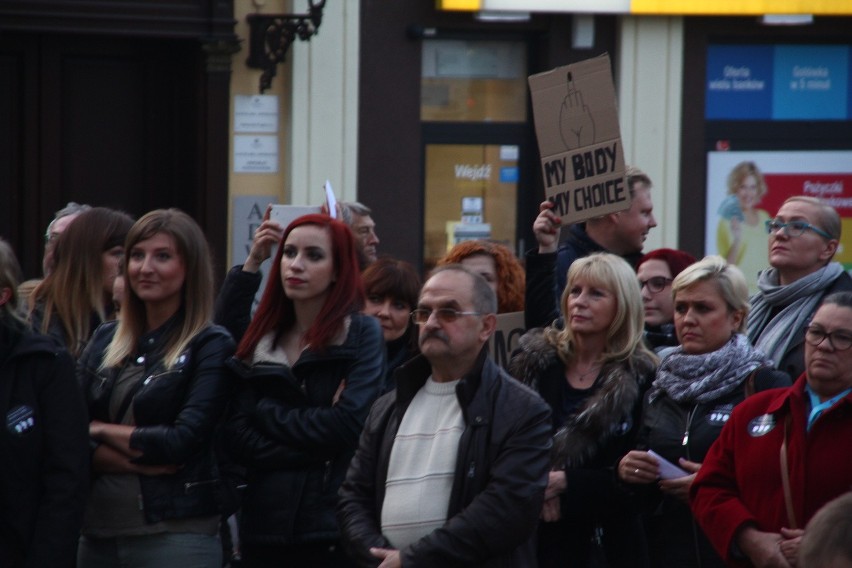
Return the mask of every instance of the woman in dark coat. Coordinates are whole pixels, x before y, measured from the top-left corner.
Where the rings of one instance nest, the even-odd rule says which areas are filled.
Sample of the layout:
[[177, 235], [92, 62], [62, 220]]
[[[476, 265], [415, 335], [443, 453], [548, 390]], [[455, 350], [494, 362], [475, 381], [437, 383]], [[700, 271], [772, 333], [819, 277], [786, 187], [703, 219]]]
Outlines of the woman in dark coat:
[[[751, 392], [790, 385], [790, 379], [785, 373], [774, 370], [771, 361], [761, 352], [753, 348], [743, 333], [749, 305], [746, 280], [739, 269], [718, 256], [709, 256], [687, 268], [676, 277], [672, 285], [675, 312], [674, 323], [680, 345], [662, 352], [663, 359], [644, 406], [638, 449], [630, 452], [619, 462], [618, 477], [647, 499], [650, 554], [652, 566], [661, 568], [724, 567], [723, 561], [715, 552], [691, 515], [688, 502], [689, 490], [707, 451], [716, 439], [734, 407]], [[658, 459], [645, 450], [652, 450], [684, 471], [673, 476], [662, 471]]]
[[88, 444], [86, 410], [74, 374], [73, 360], [64, 348], [47, 336], [35, 334], [19, 314], [17, 290], [19, 269], [12, 250], [6, 242], [0, 239], [0, 411], [5, 418], [0, 435], [0, 548], [0, 566], [7, 568], [73, 568], [77, 542], [88, 489]]
[[384, 342], [377, 319], [360, 313], [364, 296], [354, 238], [346, 225], [325, 215], [307, 215], [294, 220], [285, 231], [261, 303], [230, 365], [241, 384], [241, 393], [225, 429], [226, 445], [233, 458], [247, 469], [247, 482], [240, 521], [240, 539], [244, 567], [290, 566], [337, 567], [351, 564], [341, 549], [335, 514], [338, 490], [356, 448], [369, 409], [381, 391], [385, 372]]
[[605, 561], [609, 566], [638, 567], [645, 565], [645, 543], [638, 510], [634, 508], [630, 494], [618, 486], [613, 468], [619, 457], [633, 447], [644, 393], [649, 385], [656, 366], [656, 357], [644, 346], [642, 304], [635, 273], [624, 259], [608, 253], [597, 253], [575, 261], [568, 271], [568, 283], [561, 299], [565, 329], [554, 327], [531, 330], [521, 338], [519, 351], [511, 361], [509, 373], [535, 388], [550, 405], [553, 413], [554, 448], [551, 471], [539, 531], [539, 565], [545, 567], [596, 566]]
[[386, 257], [382, 257], [368, 266], [363, 272], [366, 300], [363, 312], [378, 319], [381, 326], [386, 348], [387, 360], [387, 370], [382, 392], [387, 392], [395, 388], [392, 376], [395, 369], [419, 353], [416, 328], [411, 319], [411, 311], [416, 308], [421, 285], [421, 279], [413, 267], [407, 262]]

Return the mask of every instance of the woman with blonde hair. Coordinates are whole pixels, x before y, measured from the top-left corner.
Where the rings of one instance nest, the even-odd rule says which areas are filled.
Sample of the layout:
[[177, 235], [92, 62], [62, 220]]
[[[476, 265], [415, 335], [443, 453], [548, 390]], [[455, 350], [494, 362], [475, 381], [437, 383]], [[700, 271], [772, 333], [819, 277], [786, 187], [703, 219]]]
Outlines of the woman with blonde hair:
[[79, 356], [97, 326], [113, 317], [112, 299], [112, 289], [124, 252], [124, 240], [133, 223], [132, 218], [121, 212], [101, 207], [96, 207], [81, 213], [58, 238], [53, 254], [54, 268], [33, 291], [29, 298], [29, 318], [35, 330], [53, 336], [62, 343], [75, 358]]
[[222, 550], [217, 537], [220, 514], [220, 480], [214, 452], [214, 433], [232, 394], [231, 382], [223, 364], [234, 352], [233, 340], [223, 328], [212, 325], [213, 280], [209, 249], [200, 227], [182, 211], [172, 209], [151, 211], [133, 225], [126, 240], [126, 287], [119, 321], [100, 326], [78, 364], [78, 378], [86, 394], [91, 422], [88, 430], [95, 449], [92, 455], [93, 482], [82, 532], [78, 562], [79, 568], [98, 568], [118, 565], [120, 557], [132, 557], [140, 567], [204, 568], [221, 565]]
[[596, 253], [575, 261], [569, 269], [567, 284], [560, 301], [565, 326], [532, 329], [520, 339], [519, 350], [510, 363], [510, 373], [538, 391], [552, 409], [554, 444], [552, 466], [539, 531], [539, 566], [592, 566], [604, 556], [608, 566], [645, 566], [645, 550], [640, 518], [629, 496], [615, 481], [612, 465], [633, 446], [644, 392], [650, 384], [658, 360], [643, 343], [643, 306], [635, 273], [624, 259], [608, 253]]
[[507, 313], [523, 311], [524, 307], [525, 285], [525, 275], [523, 267], [510, 249], [503, 245], [492, 241], [480, 240], [471, 240], [458, 243], [442, 258], [437, 262], [438, 266], [453, 264], [460, 264], [483, 277], [496, 294], [498, 301], [498, 313]]
[[[790, 378], [784, 373], [774, 370], [771, 361], [761, 352], [752, 347], [744, 333], [749, 306], [746, 279], [737, 267], [714, 255], [688, 266], [673, 280], [674, 326], [680, 345], [661, 351], [662, 361], [644, 404], [641, 427], [636, 450], [630, 451], [620, 460], [617, 470], [619, 478], [644, 495], [649, 516], [647, 520], [651, 565], [655, 567], [684, 566], [722, 567], [724, 563], [712, 548], [690, 513], [688, 499], [689, 490], [709, 448], [719, 435], [733, 408], [752, 392], [790, 385]], [[661, 463], [648, 449], [682, 469], [661, 479]]]
[[718, 211], [720, 218], [717, 228], [717, 248], [719, 253], [728, 263], [739, 266], [745, 275], [750, 293], [756, 293], [758, 274], [767, 264], [767, 258], [765, 222], [769, 220], [769, 212], [757, 207], [768, 190], [764, 175], [753, 161], [739, 162], [727, 176], [727, 196], [723, 201]]

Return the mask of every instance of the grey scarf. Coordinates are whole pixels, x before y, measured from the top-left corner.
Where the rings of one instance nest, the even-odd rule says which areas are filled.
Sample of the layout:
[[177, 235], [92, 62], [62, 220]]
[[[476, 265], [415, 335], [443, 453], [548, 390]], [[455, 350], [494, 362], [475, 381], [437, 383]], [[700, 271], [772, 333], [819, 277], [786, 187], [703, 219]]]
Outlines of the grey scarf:
[[670, 349], [660, 364], [650, 395], [652, 401], [662, 390], [671, 398], [680, 403], [702, 403], [714, 400], [740, 386], [750, 373], [759, 367], [771, 365], [762, 352], [753, 348], [745, 335], [736, 332], [726, 344], [716, 351], [704, 354], [689, 354], [684, 352], [681, 346]]
[[[748, 337], [751, 342], [768, 356], [777, 367], [785, 354], [796, 331], [802, 329], [815, 310], [826, 289], [830, 287], [843, 272], [843, 267], [837, 262], [832, 262], [815, 272], [787, 285], [779, 285], [778, 270], [770, 268], [761, 272], [758, 281], [759, 292], [751, 297], [750, 302], [752, 307], [747, 320]], [[775, 307], [786, 306], [771, 319], [770, 314]]]

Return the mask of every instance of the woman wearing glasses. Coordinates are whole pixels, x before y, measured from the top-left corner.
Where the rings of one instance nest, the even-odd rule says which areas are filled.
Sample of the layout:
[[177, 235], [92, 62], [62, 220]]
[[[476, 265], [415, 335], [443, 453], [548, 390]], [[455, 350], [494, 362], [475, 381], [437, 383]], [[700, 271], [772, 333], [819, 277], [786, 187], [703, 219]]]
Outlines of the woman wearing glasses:
[[749, 299], [753, 307], [746, 320], [749, 340], [773, 361], [776, 367], [795, 379], [804, 372], [804, 327], [824, 297], [832, 293], [852, 290], [852, 280], [841, 264], [832, 260], [840, 242], [841, 232], [840, 217], [835, 209], [815, 198], [802, 196], [787, 198], [779, 209], [776, 217], [767, 224], [769, 235], [769, 268], [761, 273], [758, 285], [759, 291]]
[[625, 260], [609, 253], [596, 253], [575, 261], [568, 270], [567, 284], [560, 301], [565, 326], [531, 330], [521, 338], [519, 350], [510, 363], [510, 373], [538, 391], [552, 409], [554, 444], [552, 466], [539, 527], [539, 563], [541, 567], [592, 566], [605, 555], [608, 566], [645, 567], [644, 537], [638, 514], [627, 492], [616, 484], [611, 466], [634, 445], [643, 394], [650, 384], [657, 360], [642, 342], [643, 326], [642, 303], [635, 273]]
[[352, 565], [338, 544], [339, 533], [335, 517], [337, 491], [345, 475], [369, 409], [382, 388], [385, 366], [384, 340], [377, 319], [360, 313], [364, 299], [355, 241], [347, 225], [318, 213], [297, 218], [286, 228], [261, 301], [230, 365], [243, 386], [234, 413], [225, 426], [225, 442], [233, 458], [248, 470], [240, 524], [241, 549], [244, 567], [290, 566], [335, 567]]
[[679, 344], [673, 326], [674, 307], [671, 286], [673, 279], [684, 269], [696, 261], [690, 254], [677, 250], [664, 248], [652, 251], [644, 255], [637, 264], [637, 274], [641, 289], [645, 321], [645, 344], [654, 351]]
[[826, 297], [804, 331], [806, 371], [791, 387], [756, 394], [735, 408], [716, 442], [711, 448], [692, 487], [692, 507], [697, 519], [718, 552], [730, 565], [795, 566], [803, 528], [822, 506], [849, 490], [852, 468], [848, 442], [852, 437], [852, 293], [844, 292]]
[[[638, 447], [620, 460], [617, 470], [619, 478], [647, 499], [649, 548], [652, 566], [661, 568], [675, 566], [724, 566], [722, 559], [717, 555], [692, 519], [688, 504], [689, 489], [709, 448], [730, 416], [731, 410], [751, 392], [790, 385], [789, 377], [773, 369], [766, 357], [752, 347], [743, 333], [748, 304], [746, 283], [741, 271], [718, 256], [709, 256], [683, 270], [674, 280], [672, 287], [674, 298], [674, 325], [681, 345], [661, 352], [662, 360], [644, 405]], [[652, 450], [682, 470], [673, 474], [666, 471], [659, 460], [646, 450]]]
[[736, 165], [729, 174], [727, 180], [727, 197], [722, 203], [718, 211], [720, 218], [717, 229], [717, 251], [729, 263], [740, 267], [746, 277], [750, 292], [756, 291], [757, 275], [765, 266], [765, 244], [764, 225], [770, 215], [764, 210], [757, 207], [768, 189], [763, 174], [754, 162], [745, 161]]

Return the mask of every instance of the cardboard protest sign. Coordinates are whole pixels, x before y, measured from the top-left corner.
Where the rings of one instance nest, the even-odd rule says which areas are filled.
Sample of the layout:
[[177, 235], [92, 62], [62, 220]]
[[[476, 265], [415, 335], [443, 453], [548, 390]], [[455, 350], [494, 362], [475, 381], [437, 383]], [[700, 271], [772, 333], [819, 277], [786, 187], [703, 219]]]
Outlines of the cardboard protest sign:
[[573, 223], [629, 208], [631, 199], [625, 178], [625, 165], [609, 56], [607, 54], [529, 77], [536, 131], [541, 157], [546, 197], [555, 204], [554, 211], [566, 223]]
[[508, 368], [509, 361], [512, 353], [517, 348], [520, 337], [525, 333], [524, 320], [524, 312], [511, 312], [513, 313], [497, 314], [497, 327], [488, 342], [488, 349], [492, 360], [504, 369]]

